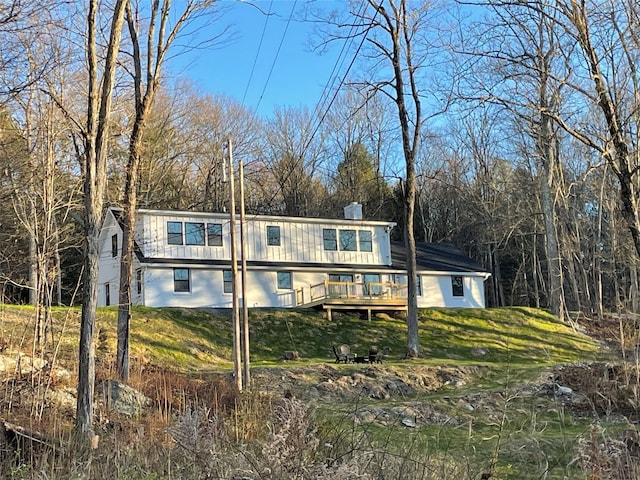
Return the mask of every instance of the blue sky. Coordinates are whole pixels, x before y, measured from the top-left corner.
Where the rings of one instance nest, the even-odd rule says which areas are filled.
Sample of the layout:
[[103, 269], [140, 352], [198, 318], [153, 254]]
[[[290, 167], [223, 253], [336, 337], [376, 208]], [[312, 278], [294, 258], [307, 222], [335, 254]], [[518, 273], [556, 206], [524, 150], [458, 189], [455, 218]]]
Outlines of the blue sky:
[[[223, 48], [213, 48], [177, 58], [172, 64], [174, 70], [178, 67], [181, 75], [185, 75], [204, 91], [215, 95], [220, 94], [233, 98], [251, 109], [256, 109], [259, 115], [265, 117], [270, 115], [276, 107], [308, 107], [312, 110], [322, 97], [324, 87], [335, 76], [341, 77], [345, 72], [341, 71], [333, 73], [339, 53], [340, 45], [336, 45], [329, 51], [321, 55], [310, 50], [311, 24], [297, 21], [306, 2], [302, 0], [254, 0], [253, 4], [267, 13], [271, 8], [272, 15], [268, 17], [246, 1], [223, 1], [228, 10], [220, 20], [225, 25], [230, 25], [235, 33], [235, 40], [225, 44]], [[328, 8], [345, 2], [322, 0], [315, 4]], [[293, 19], [289, 21], [293, 9]]]

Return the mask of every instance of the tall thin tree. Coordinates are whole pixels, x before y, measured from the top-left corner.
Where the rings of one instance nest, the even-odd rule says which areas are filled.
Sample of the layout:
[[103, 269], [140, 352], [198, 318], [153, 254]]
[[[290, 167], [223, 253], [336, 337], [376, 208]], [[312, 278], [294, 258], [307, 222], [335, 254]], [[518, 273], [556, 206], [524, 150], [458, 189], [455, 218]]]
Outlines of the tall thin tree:
[[93, 422], [93, 407], [95, 379], [95, 331], [98, 288], [99, 237], [106, 184], [107, 142], [109, 135], [109, 121], [118, 55], [122, 35], [125, 7], [128, 0], [115, 0], [109, 33], [109, 38], [104, 58], [98, 56], [98, 22], [100, 5], [98, 0], [90, 0], [87, 15], [87, 35], [86, 40], [88, 85], [86, 126], [83, 133], [84, 141], [84, 151], [82, 157], [82, 171], [84, 178], [84, 216], [85, 226], [84, 249], [84, 280], [79, 349], [79, 364], [76, 418], [76, 431], [81, 436], [85, 436], [92, 441], [94, 437]]
[[[126, 9], [126, 19], [132, 47], [135, 117], [129, 142], [129, 149], [124, 198], [124, 211], [121, 221], [123, 236], [120, 269], [118, 321], [116, 370], [122, 380], [127, 382], [129, 375], [129, 333], [131, 310], [131, 286], [133, 275], [134, 238], [132, 233], [135, 229], [135, 211], [137, 207], [137, 193], [144, 135], [149, 114], [153, 107], [154, 99], [160, 84], [162, 68], [171, 47], [181, 31], [189, 21], [194, 20], [197, 14], [212, 6], [217, 0], [190, 0], [185, 3], [183, 9], [173, 24], [169, 23], [172, 12], [171, 0], [158, 0], [151, 2], [146, 29], [146, 53], [142, 49], [140, 34], [140, 18], [144, 17], [127, 2]], [[140, 7], [140, 3], [136, 3], [136, 9]]]

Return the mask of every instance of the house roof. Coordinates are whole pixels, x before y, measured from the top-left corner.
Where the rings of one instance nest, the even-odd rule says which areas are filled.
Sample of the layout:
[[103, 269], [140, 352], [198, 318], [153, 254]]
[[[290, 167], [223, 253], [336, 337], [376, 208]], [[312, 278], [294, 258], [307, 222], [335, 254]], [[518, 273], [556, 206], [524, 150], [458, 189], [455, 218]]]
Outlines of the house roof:
[[[486, 272], [486, 270], [475, 260], [465, 254], [451, 243], [430, 243], [418, 242], [416, 246], [417, 271], [455, 272]], [[392, 263], [394, 267], [406, 270], [406, 250], [404, 242], [391, 242]]]

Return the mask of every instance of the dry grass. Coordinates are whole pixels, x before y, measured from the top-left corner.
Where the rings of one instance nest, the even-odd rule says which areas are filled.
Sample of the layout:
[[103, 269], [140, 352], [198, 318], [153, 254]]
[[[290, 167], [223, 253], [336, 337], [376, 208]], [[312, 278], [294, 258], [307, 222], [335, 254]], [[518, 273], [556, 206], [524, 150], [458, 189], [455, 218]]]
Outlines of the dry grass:
[[[467, 426], [409, 431], [402, 427], [385, 427], [355, 421], [358, 401], [315, 408], [316, 404], [277, 393], [237, 392], [229, 372], [227, 335], [217, 331], [227, 319], [215, 317], [203, 324], [200, 314], [182, 317], [178, 310], [135, 313], [136, 340], [129, 384], [153, 400], [150, 412], [135, 418], [121, 416], [97, 404], [95, 424], [100, 441], [96, 450], [88, 450], [71, 442], [75, 403], [63, 407], [52, 396], [75, 388], [78, 323], [77, 310], [57, 310], [43, 346], [33, 344], [36, 322], [31, 308], [0, 309], [0, 339], [7, 349], [21, 351], [49, 365], [30, 374], [27, 361], [18, 372], [0, 383], [0, 417], [41, 435], [45, 442], [24, 440], [19, 443], [0, 444], [0, 478], [65, 479], [288, 479], [374, 479], [475, 480], [491, 472], [492, 479], [531, 478], [560, 478], [547, 454], [523, 456], [521, 436], [530, 437], [530, 448], [552, 442], [550, 422], [526, 404], [505, 401], [492, 408], [490, 420], [480, 419], [478, 411]], [[638, 445], [631, 422], [622, 429], [605, 422], [623, 414], [635, 419], [639, 372], [633, 365], [612, 368], [590, 364], [590, 369], [567, 369], [555, 380], [585, 393], [590, 412], [602, 417], [604, 428], [579, 436], [563, 430], [571, 463], [561, 470], [567, 478], [611, 479], [638, 478]], [[578, 357], [581, 352], [593, 354], [593, 343], [539, 314], [529, 323], [524, 310], [510, 314], [504, 309], [486, 330], [489, 321], [464, 310], [457, 319], [451, 312], [436, 311], [420, 320], [433, 352], [444, 357], [452, 351], [467, 362], [473, 342], [493, 349], [486, 361], [514, 358], [519, 362], [533, 357], [542, 363]], [[362, 323], [343, 318], [326, 327], [321, 316], [306, 320], [296, 312], [294, 322], [287, 322], [280, 314], [267, 313], [263, 322], [256, 325], [256, 347], [262, 361], [274, 360], [292, 341], [303, 356], [327, 363], [322, 349], [343, 338], [358, 339], [354, 342], [365, 346], [392, 331], [388, 341], [397, 343], [402, 320], [374, 321], [357, 338]], [[98, 343], [97, 382], [115, 377], [112, 357], [115, 349], [114, 309], [100, 311]], [[559, 338], [558, 347], [541, 348], [541, 340], [551, 333]], [[442, 446], [451, 431], [465, 441]], [[523, 462], [516, 471], [531, 473], [526, 477], [514, 476], [513, 461]], [[329, 331], [332, 337], [318, 342], [320, 332]], [[481, 443], [492, 446], [483, 459]], [[474, 341], [462, 333], [471, 327]], [[518, 342], [508, 341], [509, 334], [519, 335]], [[453, 342], [453, 348], [446, 352], [446, 342]], [[174, 361], [179, 368], [168, 368]]]

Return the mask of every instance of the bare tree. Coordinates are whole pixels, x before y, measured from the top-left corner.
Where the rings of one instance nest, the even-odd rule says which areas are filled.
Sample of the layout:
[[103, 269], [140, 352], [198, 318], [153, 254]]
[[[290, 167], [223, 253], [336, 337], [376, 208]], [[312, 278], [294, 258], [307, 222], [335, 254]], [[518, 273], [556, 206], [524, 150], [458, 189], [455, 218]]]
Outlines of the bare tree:
[[[561, 30], [576, 42], [581, 58], [570, 59], [575, 71], [571, 86], [582, 98], [587, 105], [596, 107], [600, 114], [600, 122], [593, 125], [578, 125], [569, 120], [569, 116], [556, 116], [555, 120], [568, 132], [598, 152], [611, 168], [618, 180], [621, 208], [637, 253], [640, 257], [640, 219], [638, 211], [638, 196], [637, 175], [639, 167], [637, 134], [640, 124], [637, 113], [640, 93], [640, 78], [637, 67], [640, 56], [640, 40], [636, 34], [640, 24], [640, 8], [634, 0], [597, 2], [570, 0], [554, 2], [559, 14], [553, 18]], [[581, 74], [586, 74], [590, 80], [590, 86], [581, 81]], [[594, 126], [603, 128], [594, 130]]]
[[[354, 22], [347, 23], [351, 31], [356, 26], [357, 36], [372, 48], [368, 53], [375, 70], [363, 84], [368, 90], [388, 96], [396, 107], [401, 134], [402, 154], [404, 161], [404, 178], [402, 182], [402, 195], [404, 215], [404, 237], [406, 246], [408, 287], [407, 344], [406, 357], [411, 358], [419, 356], [416, 268], [416, 251], [414, 226], [416, 187], [416, 161], [419, 151], [423, 125], [425, 120], [422, 103], [426, 85], [421, 82], [419, 73], [425, 66], [431, 44], [425, 31], [428, 19], [434, 8], [426, 2], [411, 3], [404, 0], [392, 0], [385, 2], [366, 0], [367, 9], [354, 4], [351, 13]], [[427, 50], [417, 51], [418, 48]]]
[[84, 252], [85, 256], [84, 269], [84, 280], [79, 349], [79, 371], [76, 415], [76, 431], [81, 436], [85, 436], [92, 442], [94, 437], [93, 424], [93, 408], [95, 377], [95, 331], [98, 290], [99, 235], [101, 226], [106, 185], [107, 145], [109, 134], [109, 120], [112, 104], [112, 95], [124, 20], [124, 16], [127, 0], [115, 0], [109, 30], [109, 38], [104, 56], [98, 56], [99, 0], [90, 0], [87, 15], [86, 45], [88, 82], [87, 89], [87, 117], [83, 132], [84, 148], [81, 167], [84, 178], [84, 211], [85, 231]]
[[[120, 269], [117, 354], [116, 369], [121, 379], [127, 381], [129, 374], [129, 333], [131, 298], [131, 283], [133, 275], [133, 265], [134, 241], [132, 233], [135, 228], [135, 211], [137, 207], [137, 195], [143, 138], [147, 125], [148, 116], [153, 106], [155, 96], [160, 84], [162, 67], [172, 45], [185, 25], [214, 4], [216, 0], [188, 0], [174, 22], [170, 23], [173, 14], [170, 0], [150, 2], [149, 12], [140, 12], [141, 4], [135, 3], [135, 11], [128, 1], [126, 5], [126, 20], [132, 47], [133, 77], [135, 108], [135, 116], [129, 141], [129, 151], [124, 198], [124, 212], [122, 218], [123, 240]], [[143, 49], [140, 38], [141, 18], [147, 18], [149, 22], [145, 29], [145, 39], [146, 53]]]
[[548, 297], [552, 311], [562, 319], [566, 316], [561, 256], [558, 235], [556, 200], [560, 185], [559, 137], [557, 125], [553, 122], [553, 115], [560, 111], [564, 100], [561, 95], [562, 79], [566, 73], [563, 63], [558, 61], [562, 47], [555, 24], [544, 2], [508, 2], [490, 3], [493, 14], [487, 26], [471, 32], [470, 36], [476, 47], [467, 46], [467, 52], [472, 51], [476, 62], [475, 76], [469, 74], [470, 92], [465, 98], [477, 100], [481, 107], [486, 103], [494, 103], [502, 108], [515, 126], [516, 138], [523, 149], [523, 157], [534, 159], [535, 169], [540, 177], [539, 187], [541, 212], [533, 214], [541, 216], [546, 248]]
[[277, 110], [273, 118], [266, 122], [263, 146], [263, 177], [270, 179], [261, 186], [262, 194], [270, 208], [270, 213], [297, 216], [318, 216], [324, 211], [323, 207], [326, 196], [324, 187], [320, 182], [319, 173], [323, 158], [321, 131], [315, 129], [314, 119], [308, 110], [298, 110], [290, 108]]

